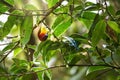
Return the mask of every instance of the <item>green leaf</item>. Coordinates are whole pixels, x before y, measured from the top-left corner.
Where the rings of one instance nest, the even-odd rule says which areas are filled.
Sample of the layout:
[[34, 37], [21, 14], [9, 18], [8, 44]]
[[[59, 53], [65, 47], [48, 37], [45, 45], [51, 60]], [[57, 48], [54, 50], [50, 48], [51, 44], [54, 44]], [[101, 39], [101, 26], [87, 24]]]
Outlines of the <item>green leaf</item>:
[[32, 73], [34, 74], [29, 74], [23, 75], [21, 79], [19, 80], [34, 80], [34, 78], [36, 74], [37, 73]]
[[90, 67], [89, 68], [87, 72], [87, 74], [88, 74], [95, 71], [107, 69], [110, 67], [100, 66], [92, 66]]
[[[117, 80], [118, 73], [114, 70], [109, 68], [105, 68], [107, 69], [103, 69], [97, 70], [92, 72], [87, 75], [85, 80]], [[97, 68], [97, 67], [96, 66], [96, 68]]]
[[79, 18], [80, 22], [82, 23], [89, 29], [92, 24], [93, 21], [91, 20], [86, 19], [82, 18]]
[[8, 34], [12, 28], [14, 24], [17, 17], [15, 16], [9, 16], [7, 22], [5, 23], [3, 28], [2, 29], [4, 33], [3, 33], [1, 38], [2, 38]]
[[26, 17], [25, 18], [22, 25], [21, 30], [21, 34], [20, 32], [21, 36], [21, 42], [24, 46], [25, 45], [29, 42], [32, 32], [33, 27], [32, 29], [33, 25], [33, 17], [32, 16], [28, 16]]
[[14, 0], [4, 0], [11, 5], [14, 5]]
[[48, 70], [45, 71], [47, 77], [49, 78], [46, 80], [50, 79], [48, 80], [52, 80], [52, 76], [50, 71]]
[[99, 9], [100, 5], [96, 4], [92, 4], [88, 6], [85, 8], [85, 11], [97, 11]]
[[34, 5], [30, 4], [26, 4], [24, 8], [27, 10], [37, 10], [37, 9]]
[[120, 29], [118, 24], [116, 22], [112, 21], [107, 21], [108, 24], [112, 29], [118, 33], [120, 33]]
[[57, 36], [60, 36], [62, 34], [70, 27], [71, 23], [71, 18], [70, 20], [69, 18], [64, 20], [59, 24], [58, 24], [54, 30], [54, 34]]
[[7, 51], [8, 50], [10, 50], [13, 46], [14, 48], [14, 43], [11, 43], [7, 45], [2, 51], [3, 53]]
[[[44, 74], [44, 72], [39, 72], [39, 71], [41, 71], [45, 69], [45, 67], [32, 67], [33, 72], [34, 71], [37, 72], [38, 78], [39, 80], [45, 80], [43, 79], [43, 74]], [[38, 71], [38, 72], [37, 71]]]
[[89, 11], [84, 11], [82, 15], [82, 18], [90, 20], [94, 20], [94, 19], [96, 15], [96, 13]]
[[8, 10], [10, 9], [6, 6], [2, 4], [0, 4], [0, 14], [1, 14], [7, 11]]
[[21, 48], [16, 48], [14, 51], [14, 58], [16, 56], [24, 50]]
[[108, 12], [113, 16], [115, 16], [115, 12], [116, 12], [113, 6], [109, 5], [111, 6], [108, 6]]
[[55, 5], [59, 0], [47, 0], [48, 4], [48, 6], [49, 8]]
[[[7, 22], [6, 22], [2, 28], [0, 28], [0, 32], [1, 36], [0, 34], [0, 39], [2, 39], [7, 35], [8, 35], [14, 25], [15, 23], [16, 25], [17, 20], [21, 17], [15, 16], [10, 15], [8, 18]], [[23, 15], [21, 12], [21, 11], [16, 10], [11, 13], [12, 14], [19, 15]]]
[[52, 26], [52, 27], [54, 30], [57, 26], [58, 25], [66, 18], [66, 16], [60, 15], [58, 16], [57, 17]]
[[96, 14], [96, 15], [93, 22], [91, 26], [88, 34], [89, 36], [87, 37], [91, 38], [92, 34], [93, 31], [96, 25], [100, 19], [100, 18], [99, 14]]
[[45, 41], [40, 43], [37, 47], [35, 53], [34, 52], [35, 57], [37, 57], [43, 48], [44, 47], [46, 47], [44, 46], [50, 43], [50, 41], [48, 40]]
[[93, 46], [95, 47], [100, 40], [103, 36], [106, 28], [106, 24], [104, 20], [100, 20], [102, 21], [99, 21], [96, 25], [94, 30], [92, 34], [92, 40], [91, 38]]

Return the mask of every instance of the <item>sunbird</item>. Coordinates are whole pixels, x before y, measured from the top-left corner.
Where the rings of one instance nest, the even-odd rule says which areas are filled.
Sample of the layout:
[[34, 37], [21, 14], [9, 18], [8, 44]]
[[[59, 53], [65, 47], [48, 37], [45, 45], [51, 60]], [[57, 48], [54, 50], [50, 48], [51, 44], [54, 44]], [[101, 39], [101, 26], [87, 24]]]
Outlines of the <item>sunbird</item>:
[[40, 41], [45, 41], [48, 37], [48, 30], [49, 32], [48, 28], [44, 27], [46, 26], [41, 26], [39, 31], [38, 32], [38, 37]]

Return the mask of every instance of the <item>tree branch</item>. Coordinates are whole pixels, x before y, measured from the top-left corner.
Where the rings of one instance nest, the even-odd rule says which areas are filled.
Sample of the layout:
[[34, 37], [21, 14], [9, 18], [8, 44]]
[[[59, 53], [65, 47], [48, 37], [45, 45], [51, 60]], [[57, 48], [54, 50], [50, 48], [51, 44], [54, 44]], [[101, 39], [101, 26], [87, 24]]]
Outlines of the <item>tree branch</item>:
[[104, 0], [106, 8], [106, 11], [107, 13], [112, 19], [113, 20], [115, 21], [114, 17], [112, 16], [108, 9], [108, 6], [106, 0]]
[[102, 61], [106, 64], [109, 64], [107, 63], [106, 62], [104, 58], [103, 58], [99, 50], [98, 51], [98, 47], [96, 47], [96, 50]]
[[0, 63], [5, 60], [8, 55], [19, 45], [19, 40], [16, 45], [3, 57], [0, 61]]
[[61, 68], [62, 67], [67, 68], [76, 66], [79, 67], [91, 67], [96, 66], [96, 67], [100, 66], [107, 67], [113, 69], [120, 69], [120, 67], [110, 66], [112, 65], [100, 64], [93, 65], [89, 64], [68, 64], [69, 67], [66, 67], [66, 65], [59, 65], [51, 67], [41, 70], [33, 72], [29, 72], [20, 74], [14, 74], [16, 75], [12, 74], [0, 74], [0, 77], [3, 76], [1, 77], [5, 76], [9, 76], [7, 77], [12, 76], [21, 76], [25, 75], [32, 74], [45, 71], [47, 70], [51, 70], [57, 68]]
[[46, 16], [43, 14], [34, 14], [28, 15], [30, 14], [26, 15], [20, 15], [16, 14], [6, 13], [0, 12], [2, 14], [8, 15], [21, 17], [32, 16]]
[[45, 20], [57, 7], [61, 5], [61, 3], [65, 0], [59, 0], [59, 2], [55, 3], [57, 4], [48, 10], [48, 11], [42, 19], [43, 20], [41, 20], [37, 23], [39, 24]]

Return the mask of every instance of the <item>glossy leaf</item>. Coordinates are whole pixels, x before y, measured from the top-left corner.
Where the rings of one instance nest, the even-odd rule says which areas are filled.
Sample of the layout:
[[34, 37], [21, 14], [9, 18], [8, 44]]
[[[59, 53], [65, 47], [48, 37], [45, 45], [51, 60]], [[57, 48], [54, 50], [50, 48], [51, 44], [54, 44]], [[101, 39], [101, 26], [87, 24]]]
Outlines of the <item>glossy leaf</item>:
[[49, 8], [50, 7], [51, 7], [55, 5], [59, 0], [47, 0]]
[[[7, 35], [8, 35], [14, 25], [16, 24], [17, 20], [19, 20], [20, 17], [16, 16], [14, 16], [10, 15], [8, 18], [7, 22], [6, 22], [2, 28], [0, 28], [0, 33], [1, 31], [0, 35], [1, 33], [0, 39], [2, 39]], [[23, 13], [21, 13], [21, 11], [16, 10], [11, 13], [12, 14], [19, 15], [23, 15]]]
[[4, 0], [11, 5], [14, 5], [14, 0]]
[[120, 33], [120, 29], [118, 24], [116, 22], [112, 21], [107, 21], [108, 24], [112, 29], [118, 33]]
[[71, 23], [71, 19], [67, 18], [69, 19], [62, 20], [64, 21], [62, 22], [56, 26], [55, 30], [54, 28], [54, 33], [56, 36], [60, 36], [61, 35], [70, 27]]
[[100, 20], [102, 21], [99, 21], [96, 25], [94, 30], [92, 34], [92, 40], [91, 38], [93, 46], [95, 47], [101, 39], [103, 36], [106, 28], [106, 24], [104, 20]]
[[16, 56], [24, 50], [21, 48], [16, 48], [14, 51], [14, 58]]
[[83, 11], [82, 18], [90, 20], [94, 20], [94, 19], [96, 15], [97, 14], [89, 11], [85, 11], [84, 13]]
[[87, 70], [87, 74], [91, 73], [92, 72], [101, 70], [108, 69], [109, 69], [109, 67], [101, 66], [93, 66], [89, 67], [89, 69]]
[[90, 27], [89, 34], [88, 32], [88, 37], [91, 38], [93, 31], [96, 25], [100, 19], [99, 13], [98, 15], [97, 13]]
[[21, 30], [21, 42], [24, 46], [25, 45], [29, 42], [32, 32], [33, 24], [33, 17], [29, 16], [25, 17], [25, 18], [22, 25]]
[[15, 16], [9, 16], [7, 22], [5, 23], [3, 28], [2, 29], [4, 33], [3, 33], [1, 38], [5, 37], [10, 31], [14, 25], [15, 23], [15, 21], [17, 17]]
[[118, 73], [113, 70], [108, 68], [108, 69], [97, 70], [88, 74], [86, 78], [88, 80], [117, 80]]
[[2, 4], [0, 4], [0, 14], [6, 12], [8, 10], [10, 9], [6, 6]]
[[62, 23], [62, 22], [65, 18], [65, 16], [61, 15], [59, 15], [55, 20], [52, 26], [52, 27], [54, 30], [57, 26], [58, 25], [61, 23]]
[[14, 43], [11, 43], [7, 45], [2, 51], [3, 52], [7, 52], [5, 51], [12, 49], [10, 48], [14, 47]]
[[34, 5], [30, 4], [26, 4], [24, 8], [27, 10], [37, 10], [37, 9]]

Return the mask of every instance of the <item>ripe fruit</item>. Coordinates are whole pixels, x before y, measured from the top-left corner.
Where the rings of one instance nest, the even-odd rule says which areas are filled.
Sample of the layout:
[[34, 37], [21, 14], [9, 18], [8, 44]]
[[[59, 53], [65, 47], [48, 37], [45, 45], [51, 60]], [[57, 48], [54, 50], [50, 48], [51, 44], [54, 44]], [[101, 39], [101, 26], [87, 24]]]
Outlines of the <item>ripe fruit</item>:
[[45, 41], [48, 37], [48, 29], [46, 27], [42, 26], [39, 31], [38, 33], [38, 37], [40, 41]]

